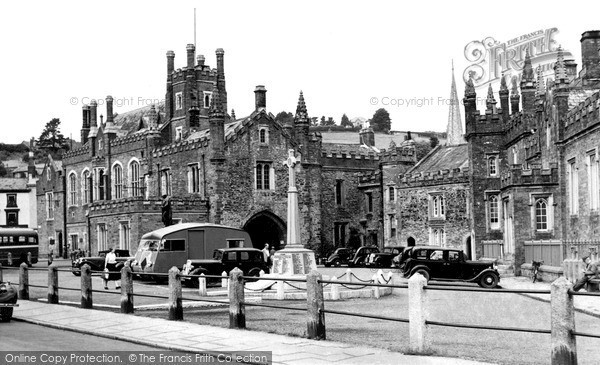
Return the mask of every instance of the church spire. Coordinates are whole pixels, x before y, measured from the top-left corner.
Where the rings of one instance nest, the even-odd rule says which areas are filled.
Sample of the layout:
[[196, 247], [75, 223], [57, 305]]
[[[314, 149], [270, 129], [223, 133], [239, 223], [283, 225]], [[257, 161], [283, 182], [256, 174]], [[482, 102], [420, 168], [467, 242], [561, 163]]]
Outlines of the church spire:
[[566, 71], [566, 67], [564, 61], [564, 54], [561, 46], [558, 47], [557, 57], [557, 61], [554, 67], [555, 73], [555, 77], [556, 83], [567, 82], [568, 80]]
[[297, 121], [307, 121], [308, 117], [306, 105], [303, 95], [303, 91], [300, 91], [298, 103], [296, 111], [295, 118]]
[[526, 52], [524, 63], [522, 79], [521, 83], [533, 83], [534, 81], [534, 73], [533, 69], [529, 52], [529, 49], [527, 49]]
[[447, 131], [447, 138], [446, 145], [457, 145], [465, 142], [463, 136], [462, 121], [460, 111], [460, 105], [457, 93], [455, 80], [454, 73], [454, 67], [452, 62], [452, 77], [450, 97], [449, 114], [448, 118]]

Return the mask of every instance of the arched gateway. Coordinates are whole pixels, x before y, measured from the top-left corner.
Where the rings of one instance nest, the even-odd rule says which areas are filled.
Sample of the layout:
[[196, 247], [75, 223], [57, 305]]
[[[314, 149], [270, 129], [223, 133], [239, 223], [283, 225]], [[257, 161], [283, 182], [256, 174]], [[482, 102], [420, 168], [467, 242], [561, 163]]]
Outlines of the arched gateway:
[[268, 211], [264, 211], [256, 214], [247, 221], [243, 228], [245, 231], [249, 233], [255, 248], [263, 249], [265, 242], [277, 250], [283, 248], [279, 243], [283, 241], [285, 244], [286, 236], [285, 238], [286, 227], [285, 223], [276, 215]]

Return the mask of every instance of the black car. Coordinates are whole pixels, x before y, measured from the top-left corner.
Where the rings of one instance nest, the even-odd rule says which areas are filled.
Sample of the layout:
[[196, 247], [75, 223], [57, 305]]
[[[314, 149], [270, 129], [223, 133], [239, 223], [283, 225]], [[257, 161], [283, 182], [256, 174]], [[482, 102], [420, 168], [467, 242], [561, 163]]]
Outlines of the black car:
[[378, 247], [374, 246], [360, 246], [356, 252], [353, 258], [349, 263], [349, 267], [358, 267], [365, 266], [368, 258], [371, 254], [380, 252]]
[[[241, 270], [245, 276], [254, 276], [258, 277], [261, 270], [268, 274], [269, 268], [264, 259], [264, 255], [262, 251], [254, 248], [224, 248], [213, 251], [213, 259], [204, 259], [188, 260], [183, 267], [182, 275], [220, 275], [224, 272], [228, 273], [236, 267]], [[192, 277], [182, 277], [182, 282], [189, 286], [198, 287], [198, 278]], [[213, 281], [221, 279], [209, 279], [206, 281]]]
[[8, 282], [0, 282], [0, 322], [10, 322], [13, 314], [13, 307], [17, 306], [17, 300], [18, 296], [16, 288]]
[[346, 265], [353, 259], [354, 255], [354, 250], [350, 248], [337, 248], [327, 259], [324, 264], [327, 267], [334, 266], [338, 267], [342, 265]]
[[421, 274], [428, 280], [475, 282], [483, 288], [493, 288], [497, 286], [500, 280], [500, 275], [494, 266], [493, 262], [477, 261], [467, 261], [462, 250], [458, 249], [427, 246], [415, 246], [406, 250], [406, 260], [404, 261], [402, 269], [404, 276], [408, 278], [417, 273]]
[[376, 253], [371, 253], [366, 261], [366, 266], [370, 267], [381, 268], [386, 268], [393, 267], [393, 259], [402, 253], [405, 247], [385, 247], [382, 252]]
[[[105, 267], [105, 260], [106, 254], [111, 250], [104, 250], [100, 251], [98, 256], [88, 257], [80, 257], [72, 259], [72, 273], [76, 276], [81, 276], [81, 267], [86, 264], [88, 264], [92, 271], [103, 271]], [[126, 261], [133, 258], [130, 255], [128, 250], [120, 249], [115, 249], [115, 254], [117, 258], [117, 269], [120, 270], [123, 266]]]

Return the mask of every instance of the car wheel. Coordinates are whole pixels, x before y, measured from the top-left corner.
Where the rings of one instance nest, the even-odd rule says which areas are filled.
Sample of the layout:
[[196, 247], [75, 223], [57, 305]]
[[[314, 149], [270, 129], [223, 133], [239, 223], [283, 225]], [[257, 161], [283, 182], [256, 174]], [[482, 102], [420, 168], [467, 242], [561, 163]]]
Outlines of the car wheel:
[[4, 322], [10, 322], [11, 319], [13, 314], [13, 307], [6, 307], [4, 308], [0, 308], [0, 313], [1, 321]]
[[428, 282], [430, 278], [430, 275], [428, 271], [424, 269], [418, 269], [413, 273], [413, 277], [416, 274], [421, 274], [426, 280]]
[[335, 259], [333, 263], [334, 266], [336, 267], [340, 267], [341, 265], [341, 261], [339, 259]]
[[489, 272], [484, 274], [483, 274], [479, 281], [479, 285], [483, 288], [492, 288], [496, 287], [499, 281], [499, 279], [497, 275], [493, 273]]

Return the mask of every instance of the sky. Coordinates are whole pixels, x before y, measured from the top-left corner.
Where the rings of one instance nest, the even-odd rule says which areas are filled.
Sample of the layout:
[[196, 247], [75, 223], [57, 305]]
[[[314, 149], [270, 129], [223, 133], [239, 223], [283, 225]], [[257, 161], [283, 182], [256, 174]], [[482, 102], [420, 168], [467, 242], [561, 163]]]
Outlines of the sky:
[[[1, 143], [18, 143], [40, 135], [46, 123], [53, 118], [61, 119], [61, 131], [65, 136], [80, 140], [82, 105], [96, 98], [99, 103], [99, 114], [107, 115], [103, 101], [108, 94], [113, 96], [117, 114], [164, 100], [166, 75], [166, 51], [175, 51], [175, 68], [185, 67], [186, 45], [194, 42], [194, 7], [196, 11], [196, 54], [204, 54], [208, 65], [216, 68], [215, 49], [225, 49], [225, 69], [229, 106], [241, 118], [254, 110], [254, 88], [264, 84], [267, 90], [267, 109], [274, 114], [283, 111], [295, 112], [299, 91], [303, 91], [310, 117], [333, 117], [338, 124], [342, 116], [370, 118], [382, 106], [389, 112], [394, 131], [446, 131], [453, 61], [460, 99], [464, 91], [463, 70], [472, 63], [465, 58], [465, 48], [469, 42], [491, 38], [502, 43], [539, 30], [555, 28], [554, 41], [570, 52], [580, 66], [580, 38], [583, 31], [600, 29], [600, 2], [572, 1], [560, 7], [546, 2], [419, 1], [415, 2], [385, 1], [207, 1], [149, 2], [107, 0], [100, 2], [3, 2], [0, 6], [0, 81], [0, 106], [3, 112]], [[486, 86], [477, 91], [484, 98]]]

